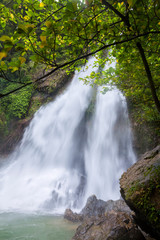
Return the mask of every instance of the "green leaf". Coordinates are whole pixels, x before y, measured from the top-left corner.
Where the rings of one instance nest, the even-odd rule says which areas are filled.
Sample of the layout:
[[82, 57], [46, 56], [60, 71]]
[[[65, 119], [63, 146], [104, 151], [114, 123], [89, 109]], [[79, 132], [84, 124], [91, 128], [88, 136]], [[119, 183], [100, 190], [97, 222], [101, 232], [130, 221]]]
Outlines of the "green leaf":
[[7, 53], [5, 52], [0, 52], [0, 60], [6, 57], [7, 55]]
[[10, 37], [5, 35], [4, 34], [1, 38], [0, 36], [0, 41], [4, 42], [8, 44], [13, 45], [13, 43]]
[[138, 0], [127, 0], [129, 4], [129, 7], [133, 7], [137, 1]]

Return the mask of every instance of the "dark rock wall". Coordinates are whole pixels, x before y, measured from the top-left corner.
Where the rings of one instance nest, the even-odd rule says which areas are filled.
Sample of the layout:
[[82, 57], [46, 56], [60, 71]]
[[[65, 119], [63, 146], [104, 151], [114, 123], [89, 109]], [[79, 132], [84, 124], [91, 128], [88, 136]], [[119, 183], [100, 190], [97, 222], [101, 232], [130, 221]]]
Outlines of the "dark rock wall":
[[127, 99], [127, 103], [128, 107], [131, 130], [132, 130], [133, 147], [138, 158], [147, 151], [148, 151], [156, 147], [160, 142], [160, 119], [157, 114], [154, 119], [153, 115], [151, 119], [145, 115], [144, 111], [138, 107], [129, 99]]

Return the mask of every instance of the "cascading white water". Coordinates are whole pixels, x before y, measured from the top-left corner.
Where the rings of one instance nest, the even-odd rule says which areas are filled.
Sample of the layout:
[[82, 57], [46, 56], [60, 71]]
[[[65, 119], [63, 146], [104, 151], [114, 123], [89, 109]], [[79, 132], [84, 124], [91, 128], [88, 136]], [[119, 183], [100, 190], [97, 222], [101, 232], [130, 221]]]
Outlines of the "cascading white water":
[[[78, 80], [79, 76], [83, 78], [88, 75], [93, 71], [93, 63], [95, 59], [93, 58], [88, 61], [86, 72], [83, 67], [80, 72], [76, 73], [70, 85], [63, 94], [59, 96], [56, 100], [46, 106], [41, 107], [34, 117], [24, 134], [21, 144], [9, 158], [6, 165], [0, 171], [0, 211], [19, 211], [23, 212], [46, 211], [62, 213], [66, 207], [80, 208], [90, 194], [95, 194], [99, 197], [105, 200], [119, 198], [118, 183], [118, 179], [120, 175], [135, 159], [131, 144], [131, 140], [125, 99], [118, 90], [109, 91], [105, 96], [98, 92], [94, 112], [88, 116], [88, 111], [94, 92], [93, 88], [85, 85]], [[99, 70], [94, 67], [94, 71]]]
[[85, 166], [87, 178], [86, 191], [86, 197], [96, 193], [97, 198], [104, 199], [111, 199], [115, 200], [119, 198], [119, 179], [121, 175], [128, 166], [135, 161], [135, 156], [132, 149], [131, 136], [129, 125], [126, 102], [122, 94], [116, 89], [109, 91], [105, 94], [100, 93], [101, 88], [100, 88], [97, 95], [95, 109], [95, 113], [89, 123], [88, 129], [88, 141], [86, 145], [85, 152]]

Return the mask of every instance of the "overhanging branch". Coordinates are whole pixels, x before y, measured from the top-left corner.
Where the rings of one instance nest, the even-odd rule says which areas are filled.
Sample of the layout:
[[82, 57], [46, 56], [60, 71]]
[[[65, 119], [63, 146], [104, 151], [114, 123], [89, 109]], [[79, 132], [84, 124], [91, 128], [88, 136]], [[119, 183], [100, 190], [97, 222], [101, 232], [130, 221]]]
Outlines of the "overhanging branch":
[[140, 34], [136, 36], [131, 37], [131, 38], [120, 41], [115, 42], [110, 44], [108, 44], [94, 51], [87, 54], [81, 56], [77, 58], [60, 65], [56, 67], [48, 73], [41, 77], [37, 79], [33, 82], [29, 82], [9, 92], [4, 94], [0, 94], [0, 98], [2, 98], [19, 90], [20, 90], [25, 87], [33, 84], [38, 82], [47, 77], [51, 75], [59, 69], [61, 69], [67, 66], [85, 58], [87, 58], [99, 52], [112, 46], [114, 46], [129, 42], [142, 37], [145, 36], [152, 34], [160, 34], [160, 31], [151, 31], [146, 33]]
[[102, 4], [104, 5], [115, 13], [116, 15], [120, 17], [125, 24], [129, 27], [130, 27], [130, 25], [129, 21], [128, 16], [125, 16], [122, 14], [108, 2], [106, 0], [102, 0]]
[[149, 83], [153, 99], [155, 103], [156, 107], [160, 114], [160, 102], [157, 95], [156, 90], [152, 76], [149, 65], [147, 60], [142, 46], [140, 42], [137, 42], [136, 44], [142, 59], [145, 69]]

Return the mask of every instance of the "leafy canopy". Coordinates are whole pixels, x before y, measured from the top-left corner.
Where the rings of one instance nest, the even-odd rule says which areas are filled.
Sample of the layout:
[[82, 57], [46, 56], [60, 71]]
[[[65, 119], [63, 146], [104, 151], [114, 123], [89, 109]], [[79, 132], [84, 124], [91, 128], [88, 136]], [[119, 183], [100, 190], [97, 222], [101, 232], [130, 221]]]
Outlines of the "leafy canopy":
[[[19, 85], [14, 89], [8, 92], [1, 90], [0, 97], [3, 97], [9, 94], [34, 83], [40, 82], [60, 68], [70, 67], [71, 69], [79, 64], [82, 64], [90, 55], [97, 54], [98, 63], [103, 66], [107, 59], [111, 61], [112, 55], [117, 59], [116, 70], [110, 69], [103, 74], [107, 77], [98, 80], [94, 74], [95, 84], [103, 84], [112, 79], [113, 83], [119, 86], [127, 95], [132, 97], [135, 102], [142, 104], [144, 109], [146, 103], [147, 109], [158, 109], [160, 112], [160, 105], [158, 97], [160, 91], [159, 87], [160, 63], [160, 4], [158, 0], [107, 0], [63, 0], [44, 0], [40, 2], [37, 0], [18, 0], [14, 1], [4, 0], [0, 4], [0, 11], [1, 15], [0, 22], [0, 77], [7, 81], [11, 81], [12, 75], [17, 74], [22, 75], [22, 71], [26, 73], [39, 64], [43, 64], [45, 69], [38, 78], [32, 80], [22, 80], [20, 76], [14, 81]], [[104, 58], [104, 50], [112, 48], [111, 55]]]

